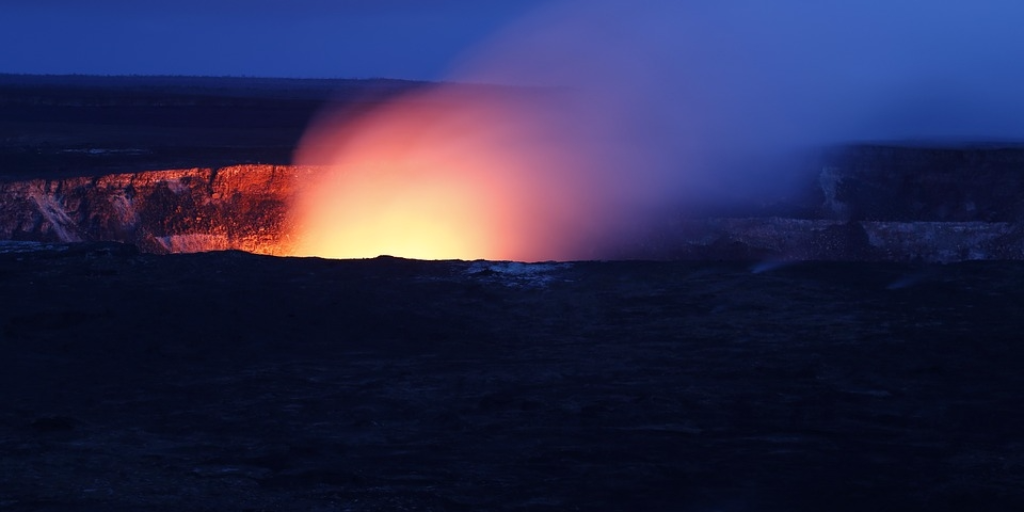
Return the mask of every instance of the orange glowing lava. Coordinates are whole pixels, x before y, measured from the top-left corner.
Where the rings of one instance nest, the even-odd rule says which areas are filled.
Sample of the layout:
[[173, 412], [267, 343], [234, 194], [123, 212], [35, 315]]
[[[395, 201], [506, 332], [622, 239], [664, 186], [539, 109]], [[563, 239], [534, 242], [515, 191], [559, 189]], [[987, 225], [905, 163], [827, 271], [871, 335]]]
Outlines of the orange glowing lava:
[[555, 140], [566, 140], [542, 101], [500, 91], [448, 86], [404, 97], [352, 121], [339, 115], [317, 124], [306, 134], [296, 158], [300, 164], [326, 165], [326, 170], [303, 190], [293, 208], [295, 254], [337, 258], [361, 258], [388, 255], [421, 259], [480, 259], [534, 261], [574, 257], [577, 233], [586, 232], [579, 205], [588, 201], [586, 188], [566, 183], [562, 171], [580, 165]]

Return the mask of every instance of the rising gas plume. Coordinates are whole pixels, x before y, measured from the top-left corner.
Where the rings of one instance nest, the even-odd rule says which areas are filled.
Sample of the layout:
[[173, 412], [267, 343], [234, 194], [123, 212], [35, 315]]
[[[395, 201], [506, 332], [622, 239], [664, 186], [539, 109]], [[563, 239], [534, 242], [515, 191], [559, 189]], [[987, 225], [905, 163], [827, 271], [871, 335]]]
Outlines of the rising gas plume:
[[655, 218], [689, 205], [710, 206], [768, 198], [786, 191], [785, 156], [819, 145], [863, 141], [941, 141], [1024, 140], [1024, 35], [1015, 25], [1024, 12], [1014, 1], [823, 1], [639, 2], [587, 1], [556, 3], [496, 35], [488, 45], [471, 53], [451, 72], [450, 83], [412, 93], [368, 113], [327, 112], [310, 127], [297, 154], [297, 164], [325, 164], [331, 169], [312, 182], [293, 207], [297, 254], [348, 258], [385, 254], [426, 259], [473, 258], [529, 260], [602, 258]]

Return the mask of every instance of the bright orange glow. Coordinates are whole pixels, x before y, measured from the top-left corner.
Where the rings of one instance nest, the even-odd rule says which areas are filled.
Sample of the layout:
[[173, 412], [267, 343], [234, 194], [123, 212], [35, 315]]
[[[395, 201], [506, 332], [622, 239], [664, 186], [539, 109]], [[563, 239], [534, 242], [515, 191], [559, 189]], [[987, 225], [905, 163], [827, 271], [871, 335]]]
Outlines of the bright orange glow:
[[[674, 203], [693, 180], [680, 175], [680, 161], [692, 166], [691, 154], [710, 144], [700, 134], [714, 127], [697, 116], [702, 110], [679, 100], [699, 82], [687, 71], [684, 84], [664, 79], [665, 63], [658, 56], [677, 61], [679, 45], [664, 45], [645, 17], [633, 19], [634, 5], [591, 1], [556, 2], [504, 29], [453, 67], [448, 83], [414, 93], [359, 116], [336, 111], [321, 118], [305, 133], [295, 163], [327, 168], [301, 192], [291, 209], [289, 245], [300, 255], [349, 258], [388, 255], [408, 257], [534, 261], [600, 258], [617, 252], [616, 245], [635, 243], [636, 232], [661, 208]], [[645, 9], [646, 14], [676, 21], [676, 17]], [[518, 88], [478, 86], [464, 84], [502, 84], [523, 86]], [[682, 104], [681, 114], [669, 114]]]
[[565, 171], [580, 165], [553, 141], [566, 139], [552, 132], [558, 125], [537, 100], [518, 97], [509, 92], [462, 87], [441, 88], [403, 98], [355, 120], [327, 118], [308, 132], [297, 155], [299, 164], [326, 165], [326, 171], [302, 190], [293, 209], [295, 254], [338, 258], [357, 258], [389, 255], [422, 259], [479, 259], [531, 261], [573, 258], [581, 229], [580, 205], [589, 201], [587, 187], [565, 183]]

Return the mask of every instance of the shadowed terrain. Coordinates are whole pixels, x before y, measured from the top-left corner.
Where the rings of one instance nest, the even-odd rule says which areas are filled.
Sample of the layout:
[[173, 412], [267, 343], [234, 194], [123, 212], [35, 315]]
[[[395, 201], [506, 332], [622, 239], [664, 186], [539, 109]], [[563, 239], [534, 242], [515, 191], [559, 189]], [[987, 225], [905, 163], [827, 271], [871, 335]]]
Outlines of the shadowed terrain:
[[617, 248], [623, 257], [660, 257], [669, 260], [544, 263], [283, 258], [232, 251], [172, 254], [197, 250], [277, 247], [286, 228], [286, 202], [303, 173], [285, 165], [306, 121], [328, 100], [366, 109], [410, 83], [0, 76], [0, 369], [0, 511], [519, 511], [590, 510], [701, 511], [1024, 510], [1024, 416], [1019, 405], [1024, 382], [1019, 306], [1024, 298], [1022, 170], [1024, 150], [1010, 145], [935, 148], [876, 146], [828, 149], [808, 158], [805, 189], [784, 201], [725, 212], [680, 212]]
[[1019, 438], [1024, 422], [1019, 406], [1023, 358], [1018, 310], [1024, 278], [1020, 265], [991, 262], [922, 267], [893, 264], [803, 263], [754, 275], [745, 264], [612, 262], [532, 265], [478, 262], [420, 262], [387, 258], [358, 261], [272, 258], [233, 252], [165, 256], [143, 255], [121, 245], [86, 246], [0, 256], [2, 319], [0, 422], [0, 503], [4, 510], [565, 510], [1015, 510], [1023, 505], [1024, 451]]
[[147, 77], [45, 76], [0, 74], [0, 176], [5, 179], [95, 176], [149, 170], [213, 167], [255, 163], [288, 164], [305, 127], [321, 108], [329, 104], [356, 112], [372, 107], [397, 94], [425, 85], [419, 82], [395, 80], [333, 80], [194, 77]]

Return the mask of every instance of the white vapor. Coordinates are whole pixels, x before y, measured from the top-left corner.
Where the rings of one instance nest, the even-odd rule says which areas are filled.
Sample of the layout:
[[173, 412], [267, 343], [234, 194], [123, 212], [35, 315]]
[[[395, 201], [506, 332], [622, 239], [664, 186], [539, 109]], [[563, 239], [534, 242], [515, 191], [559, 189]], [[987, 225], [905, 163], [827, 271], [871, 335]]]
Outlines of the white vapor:
[[[415, 183], [444, 180], [445, 166], [472, 161], [459, 175], [488, 175], [497, 183], [528, 183], [503, 197], [503, 207], [519, 215], [503, 215], [501, 224], [474, 226], [478, 232], [507, 231], [512, 244], [532, 249], [496, 254], [528, 259], [600, 257], [602, 249], [678, 204], [716, 205], [780, 192], [791, 179], [782, 170], [789, 154], [819, 145], [865, 141], [943, 141], [1024, 140], [1024, 32], [1017, 27], [1024, 16], [1024, 3], [1006, 0], [947, 1], [901, 0], [794, 0], [678, 1], [574, 0], [556, 3], [505, 29], [486, 45], [471, 52], [451, 73], [451, 82], [538, 86], [538, 100], [528, 105], [519, 100], [481, 106], [479, 98], [466, 96], [466, 106], [457, 106], [461, 89], [445, 85], [407, 101], [447, 106], [393, 131], [393, 122], [407, 116], [394, 112], [359, 119], [375, 136], [370, 143], [346, 135], [359, 128], [336, 118], [313, 127], [300, 154], [333, 161], [339, 173], [356, 174], [362, 146], [379, 146], [391, 130], [403, 138], [401, 161], [432, 162], [430, 169], [387, 169], [417, 177]], [[543, 212], [553, 228], [539, 228], [536, 212]], [[332, 193], [329, 186], [316, 193], [320, 202]], [[345, 211], [343, 215], [367, 217], [368, 213]], [[487, 252], [464, 257], [496, 257]]]

